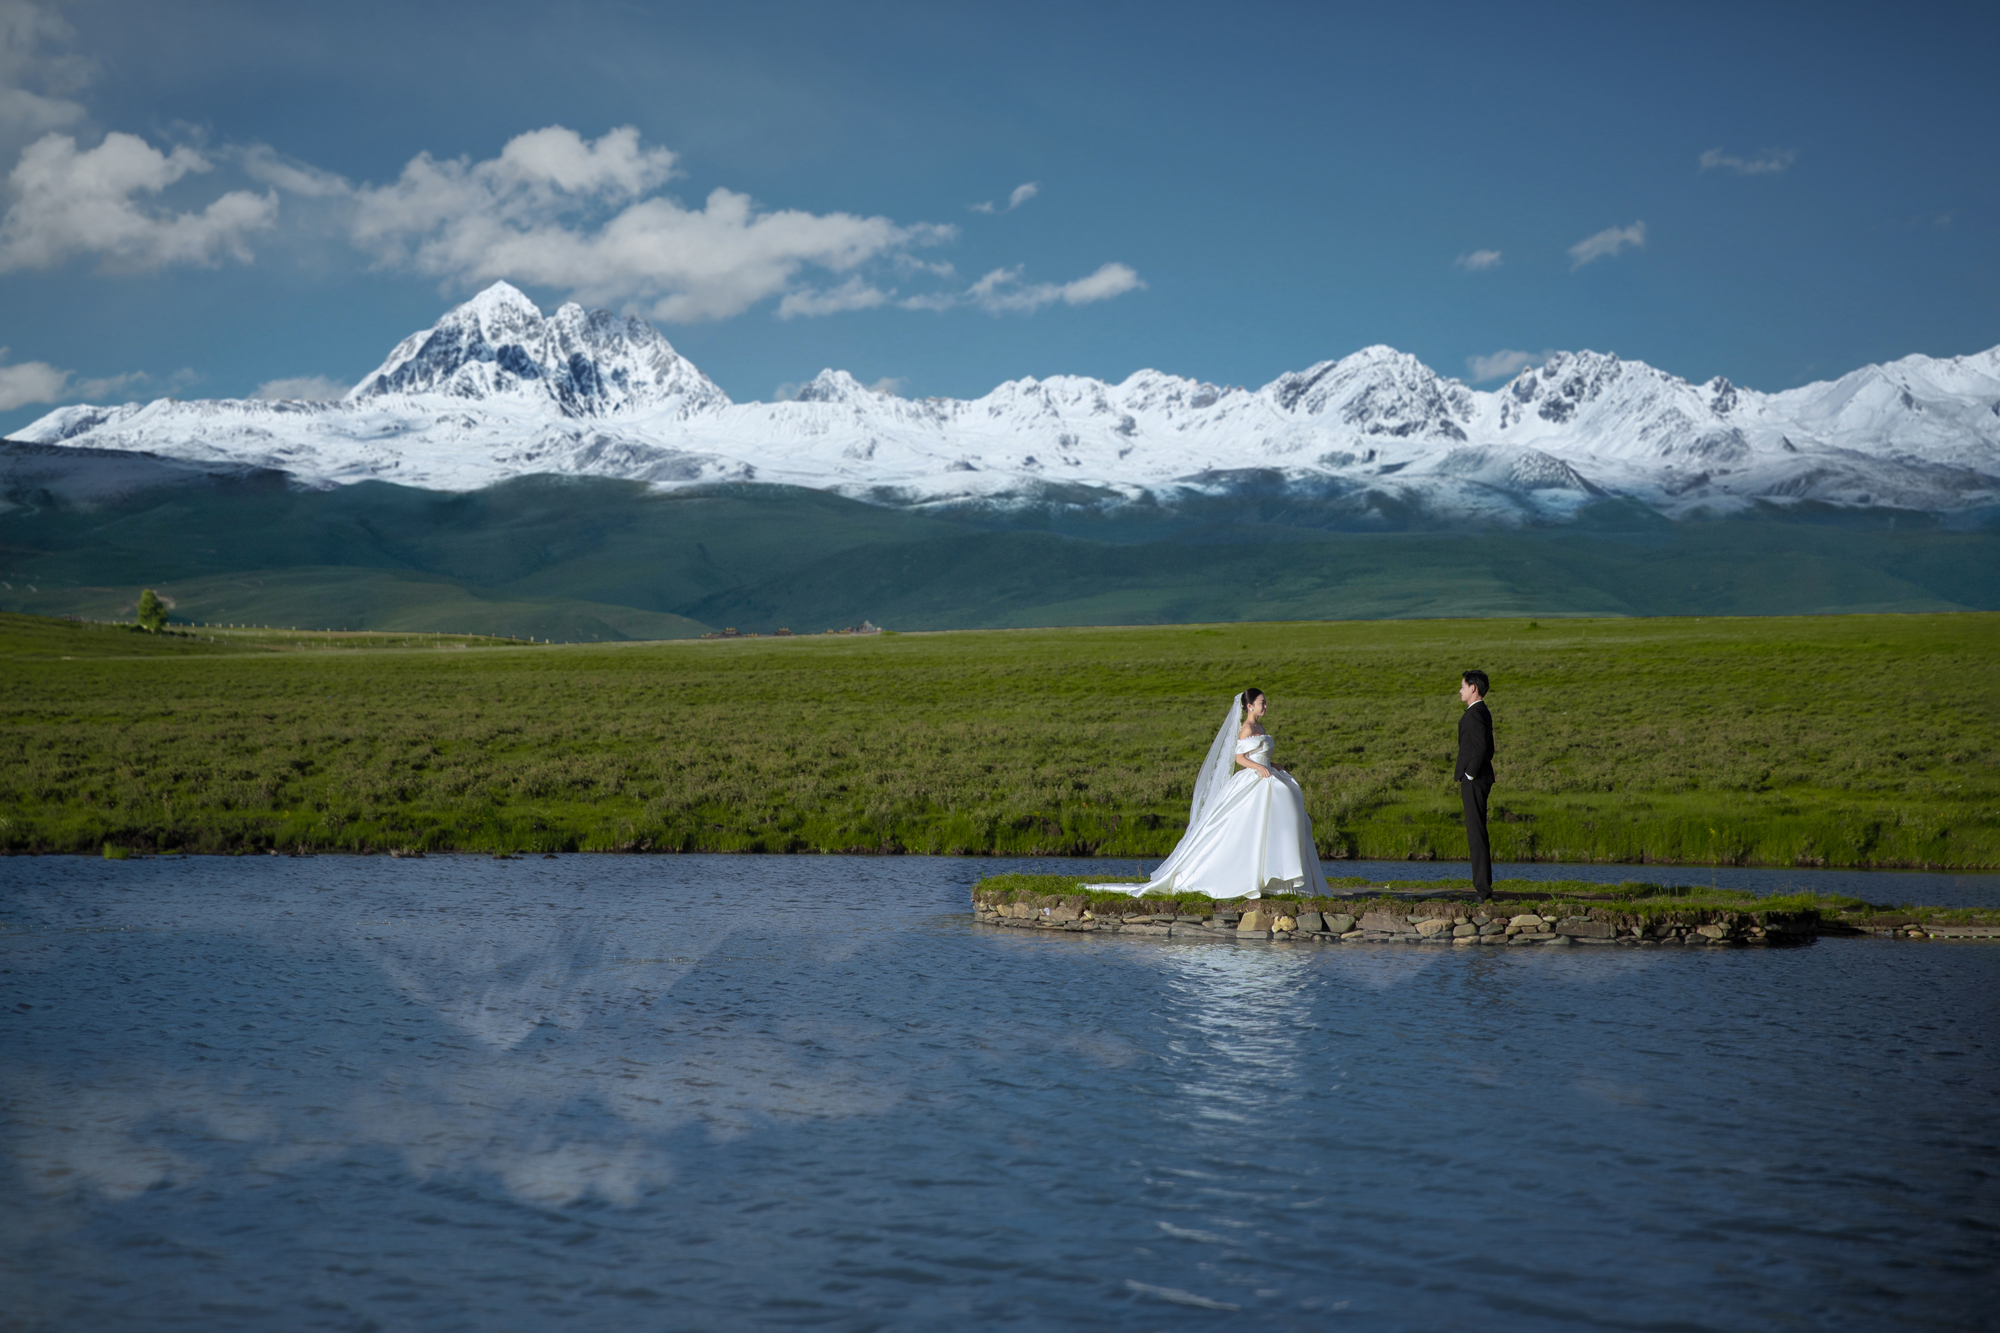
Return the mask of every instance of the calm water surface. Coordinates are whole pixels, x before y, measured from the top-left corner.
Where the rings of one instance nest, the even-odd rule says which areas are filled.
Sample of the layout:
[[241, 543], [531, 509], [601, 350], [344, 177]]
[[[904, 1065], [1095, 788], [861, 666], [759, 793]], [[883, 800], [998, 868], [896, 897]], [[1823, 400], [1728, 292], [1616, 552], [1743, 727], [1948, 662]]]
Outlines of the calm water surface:
[[0, 1328], [13, 1329], [1400, 1329], [1993, 1328], [2000, 1235], [2000, 946], [1862, 939], [1767, 951], [1336, 948], [1033, 935], [973, 927], [964, 888], [1010, 863], [937, 859], [565, 857], [561, 859], [0, 860]]

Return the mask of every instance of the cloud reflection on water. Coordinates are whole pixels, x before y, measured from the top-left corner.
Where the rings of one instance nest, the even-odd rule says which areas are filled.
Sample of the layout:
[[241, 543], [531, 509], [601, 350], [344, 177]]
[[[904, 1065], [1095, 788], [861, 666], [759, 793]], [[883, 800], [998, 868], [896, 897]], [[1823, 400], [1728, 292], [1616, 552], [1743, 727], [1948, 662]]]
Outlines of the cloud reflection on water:
[[[754, 994], [679, 994], [737, 931], [726, 917], [694, 929], [677, 922], [668, 953], [636, 959], [630, 922], [585, 918], [512, 929], [472, 917], [436, 919], [410, 915], [329, 921], [311, 932], [265, 914], [254, 930], [224, 937], [227, 966], [189, 958], [186, 997], [205, 1019], [177, 1021], [193, 1063], [99, 1059], [66, 1071], [16, 1061], [5, 1067], [4, 1119], [15, 1171], [29, 1192], [46, 1198], [80, 1190], [110, 1201], [201, 1178], [219, 1151], [246, 1155], [249, 1169], [283, 1174], [339, 1164], [373, 1147], [388, 1151], [416, 1179], [462, 1176], [493, 1180], [522, 1201], [551, 1206], [591, 1196], [624, 1206], [670, 1183], [688, 1130], [713, 1143], [743, 1137], [770, 1120], [881, 1114], [902, 1097], [900, 1081], [851, 1068], [839, 1056], [878, 1037], [867, 1023], [760, 1012]], [[264, 1023], [212, 1021], [212, 992], [229, 990], [243, 975], [296, 970], [300, 952], [311, 955], [315, 983], [328, 1003], [287, 1032]]]
[[[559, 861], [0, 862], [35, 891], [9, 894], [1, 948], [0, 1277], [17, 1320], [106, 1329], [310, 1327], [643, 1328], [813, 1322], [828, 1326], [1150, 1325], [1198, 1316], [1161, 1292], [1238, 1306], [1243, 1327], [1284, 1327], [1334, 1307], [1423, 1328], [1475, 1326], [1528, 1291], [1565, 1323], [1773, 1324], [1806, 1307], [1854, 1325], [1963, 1325], [1991, 1259], [1990, 1199], [1970, 1193], [1961, 1164], [1989, 1152], [1993, 1073], [1977, 1005], [2000, 953], [1861, 942], [1720, 957], [1661, 951], [1251, 946], [988, 931], [964, 919], [964, 885], [993, 863], [574, 857]], [[1883, 1173], [1871, 1159], [1816, 1154], [1830, 1122], [1857, 1142], [1925, 1142], [1936, 1149]], [[1857, 1040], [1852, 1014], [1911, 1039]], [[1829, 1268], [1828, 1217], [1847, 1246]]]

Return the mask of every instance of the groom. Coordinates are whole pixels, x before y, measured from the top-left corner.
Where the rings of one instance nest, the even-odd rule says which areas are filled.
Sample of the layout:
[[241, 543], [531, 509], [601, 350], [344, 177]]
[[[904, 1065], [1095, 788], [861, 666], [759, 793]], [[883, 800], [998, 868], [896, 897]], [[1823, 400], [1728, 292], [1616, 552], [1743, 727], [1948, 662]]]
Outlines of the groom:
[[1475, 895], [1481, 903], [1491, 898], [1492, 868], [1487, 829], [1487, 804], [1494, 777], [1491, 760], [1495, 751], [1492, 718], [1484, 699], [1490, 684], [1484, 671], [1468, 670], [1461, 675], [1460, 699], [1466, 706], [1458, 724], [1458, 751], [1455, 775], [1460, 785]]

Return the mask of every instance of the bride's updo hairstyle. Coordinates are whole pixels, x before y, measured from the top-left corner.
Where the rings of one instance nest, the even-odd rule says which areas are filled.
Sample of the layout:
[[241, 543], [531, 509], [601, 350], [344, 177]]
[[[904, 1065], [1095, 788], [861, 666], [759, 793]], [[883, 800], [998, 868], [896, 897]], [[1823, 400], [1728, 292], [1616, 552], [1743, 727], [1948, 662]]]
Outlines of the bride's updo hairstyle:
[[1258, 699], [1264, 696], [1264, 692], [1260, 689], [1255, 687], [1249, 687], [1242, 692], [1242, 707], [1246, 717], [1251, 706]]

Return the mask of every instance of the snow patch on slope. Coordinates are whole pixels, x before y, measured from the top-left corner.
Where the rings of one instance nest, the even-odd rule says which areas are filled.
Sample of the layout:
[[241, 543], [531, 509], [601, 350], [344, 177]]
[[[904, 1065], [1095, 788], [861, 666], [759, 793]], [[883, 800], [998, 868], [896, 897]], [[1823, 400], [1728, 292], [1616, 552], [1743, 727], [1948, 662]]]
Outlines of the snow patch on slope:
[[824, 370], [787, 402], [735, 404], [647, 322], [566, 304], [547, 317], [519, 290], [499, 282], [406, 340], [338, 404], [228, 400], [58, 408], [18, 438], [282, 469], [311, 482], [375, 479], [460, 491], [535, 472], [621, 477], [668, 487], [722, 481], [782, 482], [893, 504], [1010, 506], [1058, 496], [1106, 507], [1140, 499], [1275, 488], [1377, 508], [1418, 508], [1441, 518], [1501, 522], [1560, 520], [1596, 498], [1627, 495], [1668, 514], [1802, 500], [1947, 512], [2000, 501], [2000, 348], [1950, 360], [1915, 356], [1779, 394], [1760, 394], [1718, 378], [1699, 386], [1645, 364], [1595, 352], [1559, 353], [1492, 393], [1472, 389], [1382, 345], [1281, 376], [1259, 389], [1227, 388], [1145, 369], [1116, 384], [1071, 375], [1008, 381], [978, 400], [905, 399], [872, 391], [841, 370]]

